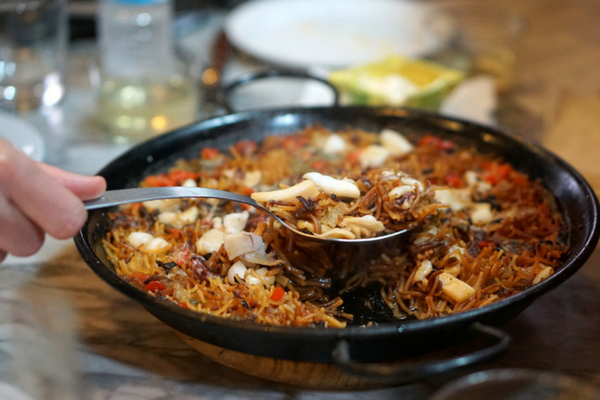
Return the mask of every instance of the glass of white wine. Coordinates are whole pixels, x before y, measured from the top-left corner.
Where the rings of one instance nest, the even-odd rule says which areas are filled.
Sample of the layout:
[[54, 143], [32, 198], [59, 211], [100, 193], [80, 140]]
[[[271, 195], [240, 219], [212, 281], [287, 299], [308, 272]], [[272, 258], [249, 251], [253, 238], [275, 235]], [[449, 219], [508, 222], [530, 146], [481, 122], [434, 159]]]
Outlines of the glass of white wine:
[[192, 73], [193, 59], [177, 46], [173, 34], [173, 11], [172, 2], [167, 0], [149, 0], [141, 1], [105, 0], [99, 3], [98, 21], [100, 58], [96, 87], [98, 119], [102, 127], [118, 142], [135, 142], [148, 139], [196, 121], [198, 117], [198, 84]]
[[198, 118], [198, 84], [192, 75], [190, 64], [182, 59], [174, 58], [168, 67], [154, 73], [125, 75], [113, 74], [108, 74], [106, 70], [100, 68], [97, 89], [98, 119], [101, 125], [114, 139], [118, 143], [126, 143], [142, 141], [195, 122]]

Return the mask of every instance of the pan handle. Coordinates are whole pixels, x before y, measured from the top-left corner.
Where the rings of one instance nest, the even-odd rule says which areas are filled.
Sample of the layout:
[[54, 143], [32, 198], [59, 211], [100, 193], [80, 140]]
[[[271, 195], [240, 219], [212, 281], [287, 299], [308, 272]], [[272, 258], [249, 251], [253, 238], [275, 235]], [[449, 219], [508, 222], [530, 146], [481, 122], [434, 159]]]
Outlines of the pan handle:
[[237, 88], [254, 82], [258, 80], [283, 77], [290, 78], [307, 79], [319, 82], [331, 89], [334, 95], [333, 106], [339, 106], [339, 97], [340, 97], [338, 89], [334, 86], [326, 79], [313, 74], [305, 70], [287, 69], [270, 69], [264, 71], [252, 72], [241, 75], [223, 87], [220, 93], [219, 103], [226, 109], [228, 113], [234, 113], [235, 111], [229, 100], [230, 93]]
[[500, 329], [476, 322], [469, 327], [474, 333], [494, 339], [495, 343], [482, 349], [463, 355], [447, 359], [432, 362], [400, 363], [363, 363], [352, 360], [350, 353], [350, 347], [347, 340], [340, 340], [337, 344], [333, 354], [333, 359], [340, 370], [350, 375], [380, 379], [388, 383], [403, 384], [422, 379], [491, 359], [499, 355], [508, 349], [510, 342], [510, 336]]

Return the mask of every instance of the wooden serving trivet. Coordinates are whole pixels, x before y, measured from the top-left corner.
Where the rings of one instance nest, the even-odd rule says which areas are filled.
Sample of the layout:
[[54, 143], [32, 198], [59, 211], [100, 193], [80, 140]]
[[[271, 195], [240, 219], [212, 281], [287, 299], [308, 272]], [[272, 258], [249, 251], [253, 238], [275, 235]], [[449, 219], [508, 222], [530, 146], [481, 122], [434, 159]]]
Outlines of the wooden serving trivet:
[[318, 389], [358, 389], [388, 386], [390, 385], [367, 378], [361, 378], [350, 376], [339, 370], [335, 364], [292, 361], [257, 356], [225, 349], [193, 338], [178, 332], [176, 333], [189, 345], [204, 356], [218, 363], [245, 374], [271, 381], [309, 388]]

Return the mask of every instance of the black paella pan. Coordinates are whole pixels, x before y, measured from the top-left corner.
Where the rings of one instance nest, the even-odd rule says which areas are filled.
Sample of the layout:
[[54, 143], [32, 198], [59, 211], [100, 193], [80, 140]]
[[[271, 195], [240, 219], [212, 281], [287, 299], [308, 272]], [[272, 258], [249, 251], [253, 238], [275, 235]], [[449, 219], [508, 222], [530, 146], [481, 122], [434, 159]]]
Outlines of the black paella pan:
[[[242, 139], [260, 140], [270, 134], [289, 134], [308, 126], [319, 124], [333, 130], [354, 127], [376, 132], [388, 127], [413, 137], [428, 134], [448, 138], [460, 144], [474, 146], [481, 152], [497, 155], [534, 179], [539, 178], [554, 195], [566, 221], [569, 250], [557, 272], [549, 278], [517, 295], [481, 308], [449, 316], [419, 321], [390, 321], [367, 327], [352, 326], [342, 329], [268, 327], [245, 321], [235, 321], [198, 313], [159, 300], [127, 283], [117, 276], [106, 255], [101, 242], [105, 236], [108, 210], [90, 211], [88, 222], [74, 240], [79, 252], [91, 269], [111, 286], [136, 301], [161, 321], [191, 338], [240, 353], [277, 359], [316, 363], [335, 363], [341, 370], [365, 376], [381, 376], [398, 384], [484, 360], [497, 354], [508, 346], [509, 338], [499, 327], [520, 313], [539, 297], [558, 286], [577, 271], [591, 255], [598, 241], [598, 201], [592, 189], [579, 173], [561, 159], [538, 145], [501, 130], [427, 112], [397, 108], [341, 107], [319, 107], [315, 108], [293, 108], [240, 112], [205, 120], [141, 144], [110, 163], [98, 173], [107, 179], [109, 190], [136, 186], [145, 176], [166, 171], [179, 158], [195, 158], [203, 147], [227, 148]], [[472, 337], [487, 337], [486, 344], [466, 354], [412, 365], [387, 363], [414, 355], [448, 346]], [[362, 308], [362, 320], [367, 320], [377, 311]]]

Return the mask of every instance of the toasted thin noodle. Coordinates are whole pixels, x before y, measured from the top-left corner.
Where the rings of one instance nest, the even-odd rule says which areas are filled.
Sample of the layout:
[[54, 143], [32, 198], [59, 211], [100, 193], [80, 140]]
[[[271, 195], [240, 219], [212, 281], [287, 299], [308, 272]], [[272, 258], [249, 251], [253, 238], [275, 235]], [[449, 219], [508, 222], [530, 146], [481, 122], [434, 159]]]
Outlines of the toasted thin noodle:
[[[337, 132], [345, 141], [348, 150], [342, 155], [323, 154], [318, 146], [332, 133], [317, 125], [286, 137], [269, 135], [262, 144], [231, 146], [230, 155], [177, 161], [175, 168], [166, 175], [174, 185], [182, 185], [187, 173], [201, 186], [248, 194], [251, 183], [248, 173], [259, 173], [261, 190], [295, 185], [304, 173], [316, 168], [325, 175], [353, 179], [361, 191], [360, 199], [344, 200], [322, 193], [308, 203], [296, 199], [271, 203], [272, 210], [293, 226], [302, 220], [310, 223], [317, 234], [342, 222], [345, 216], [372, 216], [384, 224], [386, 233], [419, 224], [405, 246], [393, 249], [365, 265], [352, 267], [346, 254], [329, 254], [316, 245], [300, 241], [265, 214], [250, 210], [250, 219], [246, 229], [262, 237], [267, 251], [268, 265], [256, 265], [242, 260], [262, 284], [250, 285], [239, 275], [231, 284], [227, 276], [231, 266], [242, 258], [229, 260], [225, 246], [200, 258], [196, 253], [196, 242], [216, 223], [214, 218], [242, 210], [232, 203], [214, 204], [206, 200], [187, 199], [170, 206], [169, 211], [179, 212], [196, 205], [200, 211], [200, 217], [191, 224], [171, 226], [158, 222], [157, 216], [164, 210], [153, 211], [141, 204], [124, 206], [112, 215], [103, 245], [119, 276], [160, 299], [200, 312], [226, 318], [247, 319], [269, 325], [343, 328], [354, 316], [339, 310], [343, 303], [342, 296], [361, 288], [374, 286], [394, 318], [431, 318], [486, 306], [531, 287], [539, 272], [559, 269], [561, 258], [569, 248], [560, 241], [564, 224], [552, 197], [546, 192], [539, 180], [532, 180], [495, 159], [433, 139], [420, 144], [408, 155], [389, 159], [381, 167], [364, 170], [351, 155], [370, 145], [379, 143], [377, 135], [358, 129], [348, 129]], [[456, 184], [458, 178], [460, 189], [470, 189], [472, 201], [492, 204], [494, 219], [486, 224], [472, 224], [469, 209], [454, 211], [434, 199], [436, 188]], [[473, 289], [474, 295], [459, 303], [443, 290], [439, 275], [449, 272]], [[132, 245], [127, 238], [133, 232], [145, 232], [168, 242], [168, 250], [160, 251]], [[422, 183], [404, 197], [392, 198], [388, 193], [402, 181], [392, 175], [402, 171]], [[476, 188], [469, 187], [464, 177], [467, 172], [475, 172], [480, 182]], [[364, 227], [352, 227], [360, 237], [374, 234]], [[429, 271], [416, 272], [426, 260], [432, 263]], [[268, 268], [264, 276], [257, 275], [257, 268]], [[276, 280], [273, 286], [265, 282], [271, 276]], [[152, 186], [151, 180], [145, 180], [140, 186]], [[343, 281], [341, 287], [332, 284], [336, 280]], [[284, 288], [283, 296], [276, 287]]]

